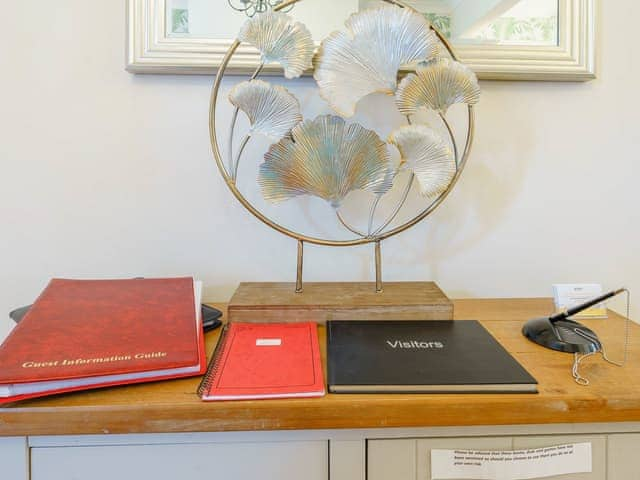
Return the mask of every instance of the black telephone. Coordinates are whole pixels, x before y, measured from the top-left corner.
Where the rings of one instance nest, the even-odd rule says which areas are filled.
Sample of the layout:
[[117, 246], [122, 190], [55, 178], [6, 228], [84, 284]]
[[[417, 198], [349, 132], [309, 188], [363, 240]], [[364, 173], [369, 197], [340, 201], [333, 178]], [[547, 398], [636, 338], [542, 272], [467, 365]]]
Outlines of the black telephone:
[[532, 319], [526, 322], [522, 330], [523, 335], [533, 342], [554, 350], [571, 353], [595, 353], [603, 350], [602, 345], [595, 332], [578, 322], [568, 319], [568, 317], [597, 304], [627, 290], [623, 288], [607, 293], [549, 317], [543, 317]]

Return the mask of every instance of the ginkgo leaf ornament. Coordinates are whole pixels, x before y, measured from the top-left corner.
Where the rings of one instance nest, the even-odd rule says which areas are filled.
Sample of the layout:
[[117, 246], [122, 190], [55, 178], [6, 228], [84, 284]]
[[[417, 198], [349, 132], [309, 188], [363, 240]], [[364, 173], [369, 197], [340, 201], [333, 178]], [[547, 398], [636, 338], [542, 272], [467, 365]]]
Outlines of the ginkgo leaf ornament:
[[442, 137], [428, 126], [415, 124], [401, 127], [392, 133], [389, 138], [389, 142], [395, 145], [400, 152], [401, 158], [400, 168], [409, 170], [415, 174], [422, 195], [426, 197], [434, 197], [441, 194], [447, 190], [456, 172], [456, 166], [452, 150]]
[[474, 105], [479, 101], [480, 91], [476, 75], [470, 68], [456, 61], [446, 58], [438, 58], [438, 59], [419, 65], [414, 73], [408, 75], [400, 82], [396, 94], [396, 104], [400, 112], [404, 115], [413, 115], [421, 108], [429, 108], [445, 115], [450, 106], [459, 103]]
[[296, 22], [289, 16], [281, 12], [275, 12], [270, 10], [247, 20], [241, 30], [238, 37], [240, 41], [249, 43], [260, 51], [263, 63], [279, 63], [283, 67], [285, 77], [290, 79], [299, 77], [306, 70], [312, 68], [312, 59], [315, 48], [312, 37], [308, 29], [301, 22]]
[[357, 102], [370, 93], [379, 92], [393, 95], [397, 87], [397, 75], [401, 66], [430, 59], [438, 53], [439, 42], [424, 16], [411, 9], [388, 4], [375, 8], [370, 8], [354, 14], [345, 22], [348, 32], [335, 31], [322, 41], [315, 63], [314, 77], [319, 87], [321, 96], [342, 116], [349, 117], [354, 114]]
[[229, 99], [232, 104], [247, 115], [251, 123], [250, 133], [260, 133], [277, 140], [284, 136], [297, 124], [302, 121], [299, 102], [288, 90], [280, 86], [274, 86], [262, 80], [252, 80], [243, 82], [235, 86], [229, 94]]
[[388, 174], [391, 162], [386, 145], [375, 132], [368, 130], [356, 123], [347, 124], [341, 117], [326, 115], [299, 124], [291, 131], [291, 137], [286, 137], [270, 147], [261, 166], [258, 181], [265, 199], [272, 202], [278, 202], [302, 195], [313, 195], [328, 201], [334, 208], [338, 208], [346, 195], [351, 191], [361, 189], [372, 191], [381, 191], [389, 188], [390, 177]]

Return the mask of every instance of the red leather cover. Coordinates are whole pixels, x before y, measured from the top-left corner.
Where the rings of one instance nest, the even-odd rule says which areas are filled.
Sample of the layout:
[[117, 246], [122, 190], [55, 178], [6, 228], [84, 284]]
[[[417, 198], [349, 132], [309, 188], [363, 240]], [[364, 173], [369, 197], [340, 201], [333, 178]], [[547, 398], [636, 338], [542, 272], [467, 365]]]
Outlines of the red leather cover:
[[312, 322], [295, 323], [233, 323], [226, 326], [198, 392], [204, 400], [224, 400], [241, 399], [322, 396], [325, 392], [317, 332], [317, 325]]
[[[0, 385], [126, 374], [198, 366], [198, 370], [185, 374], [143, 378], [132, 378], [114, 383], [129, 383], [200, 374], [204, 372], [206, 362], [201, 321], [197, 322], [192, 278], [167, 278], [162, 279], [88, 280], [52, 279], [22, 320], [12, 331], [0, 347]], [[0, 403], [65, 391], [84, 389], [115, 384], [107, 379], [99, 385], [89, 387], [65, 388], [39, 393], [0, 398]]]

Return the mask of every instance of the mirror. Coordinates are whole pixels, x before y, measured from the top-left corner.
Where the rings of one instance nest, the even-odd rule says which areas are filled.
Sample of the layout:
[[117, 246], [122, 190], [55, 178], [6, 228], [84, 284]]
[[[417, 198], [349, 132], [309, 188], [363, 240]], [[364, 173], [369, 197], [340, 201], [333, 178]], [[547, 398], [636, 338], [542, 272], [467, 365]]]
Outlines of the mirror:
[[[463, 62], [469, 64], [483, 79], [558, 80], [587, 80], [595, 77], [594, 58], [594, 0], [409, 0], [405, 2], [420, 12], [450, 40]], [[128, 70], [138, 73], [214, 73], [243, 23], [249, 16], [276, 4], [282, 0], [129, 0]], [[289, 14], [306, 25], [318, 43], [332, 31], [344, 28], [344, 20], [353, 12], [380, 4], [380, 0], [302, 0], [290, 8]], [[244, 73], [254, 69], [259, 56], [251, 48], [242, 46], [230, 65], [230, 72]], [[332, 12], [328, 16], [318, 12]]]
[[[545, 46], [558, 44], [558, 0], [433, 0], [415, 1], [406, 2], [420, 12], [454, 44], [528, 45]], [[268, 0], [237, 0], [213, 2], [209, 0], [166, 0], [165, 21], [169, 37], [222, 39], [234, 38], [247, 17], [255, 15], [257, 10], [268, 8]], [[302, 1], [287, 10], [290, 15], [304, 23], [310, 30], [318, 42], [332, 31], [340, 29], [343, 20], [353, 12], [382, 4], [379, 0], [332, 0], [331, 5], [332, 16], [327, 18], [314, 14], [318, 6], [312, 1]]]

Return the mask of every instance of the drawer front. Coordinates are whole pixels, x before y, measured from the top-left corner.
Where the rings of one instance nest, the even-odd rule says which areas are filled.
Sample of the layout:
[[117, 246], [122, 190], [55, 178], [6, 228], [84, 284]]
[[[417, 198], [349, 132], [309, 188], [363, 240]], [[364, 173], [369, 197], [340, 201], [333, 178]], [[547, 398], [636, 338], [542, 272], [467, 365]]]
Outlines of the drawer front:
[[592, 453], [592, 473], [571, 474], [549, 477], [544, 477], [548, 480], [606, 480], [606, 436], [574, 435], [564, 436], [554, 435], [552, 436], [536, 436], [514, 437], [514, 449], [537, 448], [558, 445], [576, 443], [591, 443]]
[[275, 480], [328, 480], [328, 443], [324, 441], [307, 441], [309, 442], [280, 443], [190, 444], [70, 447], [33, 447], [31, 454], [31, 480], [129, 480], [149, 479], [160, 480], [248, 479]]

